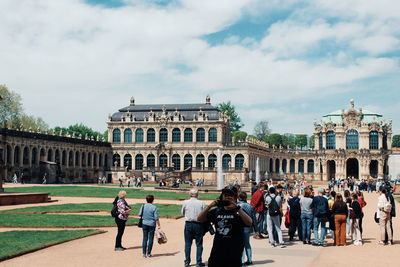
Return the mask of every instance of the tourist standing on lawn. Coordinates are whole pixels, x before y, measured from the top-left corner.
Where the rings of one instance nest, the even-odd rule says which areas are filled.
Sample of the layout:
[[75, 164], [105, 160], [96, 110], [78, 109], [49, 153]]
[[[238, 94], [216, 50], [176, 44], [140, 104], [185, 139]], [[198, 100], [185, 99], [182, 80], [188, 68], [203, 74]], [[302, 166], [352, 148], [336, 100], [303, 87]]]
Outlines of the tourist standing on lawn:
[[205, 230], [203, 224], [198, 221], [198, 217], [203, 210], [204, 210], [206, 206], [203, 201], [198, 200], [198, 189], [191, 189], [189, 195], [190, 195], [190, 199], [184, 201], [181, 212], [185, 217], [184, 239], [185, 241], [185, 266], [190, 266], [191, 258], [191, 249], [193, 238], [196, 243], [196, 260], [197, 266], [206, 266], [202, 261], [203, 243], [203, 237]]
[[142, 250], [144, 258], [152, 256], [151, 251], [152, 251], [154, 236], [156, 225], [160, 230], [160, 225], [158, 211], [156, 206], [152, 204], [154, 200], [154, 195], [146, 195], [146, 202], [148, 203], [142, 205], [141, 209], [139, 211], [138, 215], [142, 215], [143, 221], [143, 225], [142, 227], [143, 233]]
[[343, 196], [339, 193], [337, 193], [336, 196], [335, 203], [334, 203], [332, 208], [332, 212], [334, 215], [335, 227], [335, 231], [334, 242], [336, 246], [342, 246], [346, 245], [346, 228], [348, 212], [348, 208], [347, 204], [343, 201]]
[[[231, 185], [222, 189], [221, 198], [212, 202], [204, 211], [200, 213], [198, 220], [202, 222], [210, 221], [216, 226], [216, 231], [210, 256], [208, 262], [209, 267], [242, 267], [242, 255], [244, 248], [243, 231], [245, 226], [252, 226], [252, 219], [236, 204], [237, 200], [237, 189]], [[218, 208], [211, 209], [216, 206]]]
[[[253, 231], [253, 227], [251, 226], [246, 226], [245, 225], [243, 234], [244, 238], [244, 249], [242, 259], [242, 264], [245, 265], [252, 265], [252, 251], [250, 241], [250, 235]], [[255, 221], [255, 212], [252, 206], [248, 203], [247, 202], [247, 196], [246, 192], [240, 192], [239, 195], [239, 202], [236, 204], [242, 209], [246, 212], [246, 214], [253, 220], [251, 221]], [[244, 260], [247, 255], [247, 261]]]
[[115, 246], [115, 251], [122, 251], [126, 249], [122, 245], [121, 240], [122, 242], [122, 237], [124, 233], [126, 222], [128, 219], [129, 213], [131, 210], [130, 206], [127, 203], [125, 199], [126, 199], [126, 191], [120, 191], [115, 199], [113, 204], [117, 206], [118, 216], [114, 218], [118, 228], [118, 232], [116, 237]]
[[313, 215], [311, 207], [312, 201], [312, 197], [311, 199], [312, 194], [311, 190], [308, 188], [304, 191], [304, 195], [300, 200], [301, 213], [302, 229], [302, 236], [303, 244], [311, 244], [311, 230], [313, 219]]
[[[318, 191], [318, 196], [314, 197], [311, 205], [313, 210], [313, 223], [314, 237], [314, 241], [313, 245], [318, 246], [324, 246], [325, 237], [326, 233], [326, 228], [327, 218], [329, 211], [328, 200], [324, 197], [325, 193], [325, 189], [323, 188], [319, 188]], [[319, 237], [318, 231], [320, 225], [321, 227], [321, 234]]]

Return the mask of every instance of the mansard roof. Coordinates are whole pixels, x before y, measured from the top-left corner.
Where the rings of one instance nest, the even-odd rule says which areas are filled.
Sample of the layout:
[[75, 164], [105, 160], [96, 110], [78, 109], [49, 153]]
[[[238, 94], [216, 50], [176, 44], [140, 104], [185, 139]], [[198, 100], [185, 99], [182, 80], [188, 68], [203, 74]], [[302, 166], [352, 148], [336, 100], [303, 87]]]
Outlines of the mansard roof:
[[209, 120], [218, 120], [220, 116], [217, 108], [213, 106], [210, 103], [200, 104], [153, 104], [135, 105], [134, 101], [131, 105], [124, 107], [120, 109], [115, 113], [111, 117], [111, 121], [121, 121], [123, 116], [130, 114], [134, 117], [134, 121], [145, 121], [145, 117], [149, 115], [152, 111], [156, 116], [161, 116], [165, 111], [165, 116], [174, 117], [174, 114], [177, 113], [181, 116], [183, 121], [191, 121], [202, 112]]
[[[364, 122], [368, 123], [377, 122], [383, 121], [383, 117], [382, 115], [375, 112], [374, 112], [368, 110], [361, 109], [357, 110], [361, 115], [361, 121]], [[343, 122], [344, 115], [346, 111], [342, 109], [343, 110], [338, 110], [330, 113], [322, 117], [322, 122], [327, 123], [334, 123], [338, 124]]]

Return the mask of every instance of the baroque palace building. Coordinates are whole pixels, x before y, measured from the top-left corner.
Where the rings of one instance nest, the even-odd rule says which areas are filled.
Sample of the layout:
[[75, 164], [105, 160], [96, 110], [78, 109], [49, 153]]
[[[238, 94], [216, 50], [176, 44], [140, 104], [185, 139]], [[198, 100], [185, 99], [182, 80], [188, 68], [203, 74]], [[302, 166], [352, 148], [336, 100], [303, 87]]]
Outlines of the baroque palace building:
[[211, 105], [208, 95], [204, 104], [137, 105], [133, 96], [129, 106], [120, 109], [108, 118], [109, 141], [112, 145], [113, 155], [111, 169], [114, 181], [128, 172], [139, 175], [143, 174], [156, 180], [169, 177], [178, 177], [191, 180], [203, 179], [209, 184], [216, 184], [218, 152], [221, 154], [221, 163], [226, 183], [236, 180], [242, 183], [255, 178], [257, 169], [261, 178], [288, 179], [305, 178], [309, 180], [327, 180], [333, 178], [345, 178], [351, 176], [356, 178], [383, 177], [387, 171], [387, 160], [391, 150], [392, 122], [384, 120], [382, 115], [362, 109], [355, 109], [353, 100], [349, 109], [337, 111], [324, 116], [320, 122], [314, 124], [315, 149], [299, 150], [280, 147], [270, 147], [265, 143], [248, 137], [245, 142], [231, 141], [229, 117]]

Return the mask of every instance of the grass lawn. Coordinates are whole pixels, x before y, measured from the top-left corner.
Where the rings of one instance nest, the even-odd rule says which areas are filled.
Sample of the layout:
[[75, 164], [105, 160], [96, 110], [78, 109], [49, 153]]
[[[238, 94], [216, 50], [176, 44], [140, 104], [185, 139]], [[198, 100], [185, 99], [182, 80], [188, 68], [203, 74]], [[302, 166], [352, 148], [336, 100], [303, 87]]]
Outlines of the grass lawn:
[[[107, 197], [112, 198], [116, 196], [121, 189], [119, 188], [91, 187], [85, 186], [34, 186], [30, 187], [26, 187], [6, 188], [4, 189], [6, 193], [16, 192], [21, 193], [48, 193], [52, 196], [60, 196], [83, 197]], [[188, 193], [169, 192], [159, 191], [147, 191], [123, 187], [125, 188], [121, 188], [127, 192], [127, 198], [140, 198], [144, 200], [146, 196], [150, 194], [154, 195], [155, 199], [166, 199], [181, 200], [188, 199]], [[199, 196], [200, 199], [215, 199], [220, 195], [216, 193], [200, 193]]]
[[96, 230], [91, 229], [87, 230], [70, 230], [48, 231], [20, 231], [0, 232], [0, 261], [17, 256], [40, 249], [64, 242], [104, 232], [100, 230]]
[[[113, 206], [112, 203], [84, 203], [80, 204], [64, 204], [60, 205], [40, 206], [31, 207], [0, 211], [0, 214], [8, 213], [17, 214], [35, 214], [58, 213], [65, 213], [88, 212], [94, 212], [103, 211], [110, 212]], [[157, 206], [160, 217], [169, 218], [177, 218], [181, 217], [181, 205], [169, 204], [154, 204]], [[132, 215], [137, 215], [142, 204], [134, 204], [133, 207], [133, 211]]]
[[[37, 227], [41, 228], [50, 227], [66, 227], [70, 228], [85, 227], [104, 227], [115, 226], [115, 219], [110, 216], [80, 215], [74, 215], [70, 214], [66, 215], [48, 214], [6, 214], [2, 213], [4, 214], [0, 214], [0, 227]], [[138, 223], [139, 218], [129, 218], [126, 225], [134, 225]]]

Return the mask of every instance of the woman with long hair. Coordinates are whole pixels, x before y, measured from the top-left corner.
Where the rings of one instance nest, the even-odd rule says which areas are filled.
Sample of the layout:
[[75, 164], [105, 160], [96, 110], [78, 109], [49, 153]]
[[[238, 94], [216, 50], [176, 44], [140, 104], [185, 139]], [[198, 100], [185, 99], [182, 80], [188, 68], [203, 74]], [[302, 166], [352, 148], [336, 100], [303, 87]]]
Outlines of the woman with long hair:
[[351, 206], [351, 219], [350, 217], [351, 225], [351, 229], [353, 244], [357, 246], [358, 245], [362, 245], [362, 241], [359, 221], [362, 217], [362, 211], [360, 203], [358, 201], [358, 197], [357, 193], [352, 195], [353, 200]]
[[311, 190], [307, 188], [304, 193], [304, 196], [300, 199], [301, 217], [300, 215], [302, 226], [302, 236], [303, 244], [307, 244], [305, 243], [311, 244], [311, 230], [313, 219], [313, 215], [311, 206], [312, 202], [312, 192]]
[[346, 245], [346, 224], [348, 213], [348, 208], [347, 204], [343, 201], [343, 196], [339, 193], [337, 193], [336, 196], [334, 204], [333, 203], [332, 211], [334, 215], [335, 227], [335, 234], [334, 241], [335, 245], [339, 246], [343, 246]]
[[367, 203], [364, 198], [363, 193], [362, 191], [358, 191], [356, 192], [358, 196], [358, 201], [361, 207], [361, 211], [362, 213], [361, 217], [359, 221], [359, 226], [361, 235], [362, 235], [363, 231], [362, 223], [364, 215], [363, 209], [367, 204]]

